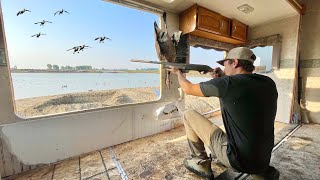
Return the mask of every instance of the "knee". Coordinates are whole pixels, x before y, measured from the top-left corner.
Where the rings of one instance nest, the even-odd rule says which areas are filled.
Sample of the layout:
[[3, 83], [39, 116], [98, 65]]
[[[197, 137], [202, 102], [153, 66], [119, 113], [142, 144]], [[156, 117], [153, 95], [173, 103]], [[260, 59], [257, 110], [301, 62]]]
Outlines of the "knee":
[[198, 112], [194, 110], [188, 110], [186, 111], [185, 111], [183, 115], [183, 119], [184, 123], [189, 122], [193, 119], [195, 119], [191, 117], [194, 117], [197, 113], [198, 115]]

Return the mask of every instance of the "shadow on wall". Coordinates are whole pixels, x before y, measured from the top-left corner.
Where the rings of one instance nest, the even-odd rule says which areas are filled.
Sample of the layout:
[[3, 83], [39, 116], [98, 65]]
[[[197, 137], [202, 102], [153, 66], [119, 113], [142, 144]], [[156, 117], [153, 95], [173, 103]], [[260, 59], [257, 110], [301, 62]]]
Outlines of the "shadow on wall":
[[308, 123], [320, 123], [320, 120], [317, 121], [318, 118], [319, 120], [320, 114], [320, 98], [319, 91], [320, 93], [320, 88], [306, 88], [306, 84], [304, 84], [303, 87], [303, 93], [302, 98], [300, 103], [301, 109], [301, 113], [303, 122]]

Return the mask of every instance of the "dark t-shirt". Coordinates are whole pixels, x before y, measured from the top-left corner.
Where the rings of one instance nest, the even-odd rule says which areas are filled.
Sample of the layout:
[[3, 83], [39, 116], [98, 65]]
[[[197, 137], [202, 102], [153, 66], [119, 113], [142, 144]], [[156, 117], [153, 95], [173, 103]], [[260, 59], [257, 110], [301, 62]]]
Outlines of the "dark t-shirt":
[[274, 81], [269, 77], [257, 74], [239, 74], [231, 76], [225, 76], [220, 78], [216, 78], [208, 81], [200, 83], [200, 87], [203, 94], [208, 97], [211, 96], [219, 97], [223, 121], [228, 139], [227, 154], [229, 160], [232, 167], [239, 171], [249, 173], [259, 173], [264, 171], [269, 165], [272, 151], [274, 144], [274, 123], [277, 107], [277, 100], [278, 94]]

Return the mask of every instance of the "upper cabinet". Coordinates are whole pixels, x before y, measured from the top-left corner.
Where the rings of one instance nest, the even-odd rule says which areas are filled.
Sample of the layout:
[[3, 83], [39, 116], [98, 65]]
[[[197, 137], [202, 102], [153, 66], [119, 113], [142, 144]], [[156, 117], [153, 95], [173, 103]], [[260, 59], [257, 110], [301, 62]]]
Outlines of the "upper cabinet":
[[229, 29], [230, 24], [229, 19], [226, 18], [222, 16], [221, 15], [207, 9], [200, 7], [198, 7], [198, 14], [197, 12], [198, 19], [197, 26], [199, 30], [201, 30], [218, 34], [226, 36], [228, 36], [230, 28]]
[[[248, 27], [241, 22], [234, 20], [230, 21], [230, 19], [210, 10], [199, 6], [195, 4], [181, 13], [179, 16], [180, 20], [180, 30], [184, 33], [189, 33], [198, 36], [219, 41], [234, 44], [243, 44], [246, 40], [246, 33], [247, 29], [243, 29]], [[230, 26], [232, 22], [232, 27]], [[235, 34], [230, 34], [233, 32]], [[233, 28], [234, 25], [234, 30]]]
[[246, 41], [247, 37], [247, 25], [244, 24], [239, 21], [238, 21], [234, 19], [233, 18], [232, 22], [231, 37], [244, 41]]

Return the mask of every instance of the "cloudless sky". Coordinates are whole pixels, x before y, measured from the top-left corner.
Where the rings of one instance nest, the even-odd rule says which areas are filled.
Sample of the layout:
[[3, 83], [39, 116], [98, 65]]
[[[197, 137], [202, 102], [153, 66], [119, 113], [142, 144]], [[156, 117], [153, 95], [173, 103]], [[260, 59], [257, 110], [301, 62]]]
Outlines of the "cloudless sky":
[[[46, 64], [55, 64], [61, 66], [91, 65], [95, 68], [117, 69], [124, 68], [130, 69], [152, 67], [158, 67], [158, 65], [152, 65], [128, 62], [133, 59], [157, 60], [157, 57], [154, 44], [154, 36], [153, 21], [159, 22], [159, 18], [157, 15], [125, 7], [100, 0], [2, 0], [2, 9], [4, 17], [5, 29], [10, 65], [12, 67], [16, 65], [19, 68], [46, 68]], [[202, 64], [206, 64], [213, 67], [217, 66], [215, 61], [223, 58], [223, 52], [198, 48], [191, 48], [191, 63]], [[84, 44], [93, 47], [76, 54], [65, 50]], [[112, 39], [111, 41], [105, 40], [105, 44], [93, 40], [100, 36], [106, 36]], [[33, 11], [17, 16], [17, 12], [24, 8]], [[71, 13], [53, 16], [55, 12], [62, 9]], [[53, 22], [40, 26], [33, 23], [45, 20]], [[31, 36], [40, 32], [47, 35], [38, 38], [31, 38]]]

